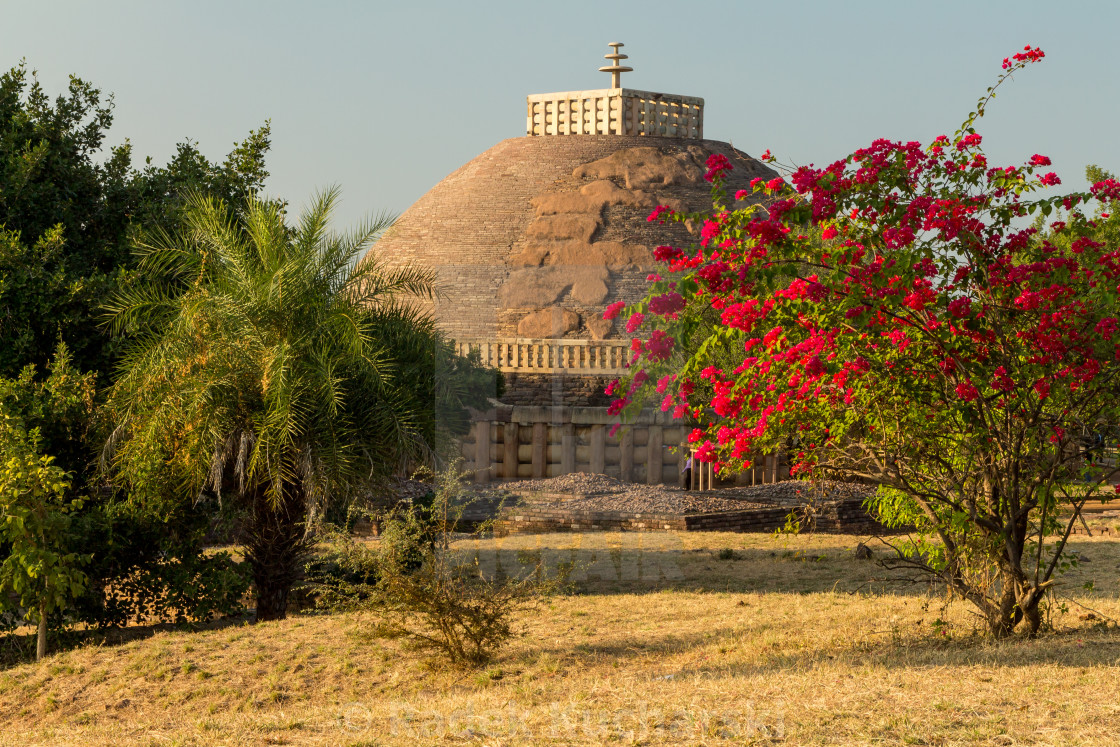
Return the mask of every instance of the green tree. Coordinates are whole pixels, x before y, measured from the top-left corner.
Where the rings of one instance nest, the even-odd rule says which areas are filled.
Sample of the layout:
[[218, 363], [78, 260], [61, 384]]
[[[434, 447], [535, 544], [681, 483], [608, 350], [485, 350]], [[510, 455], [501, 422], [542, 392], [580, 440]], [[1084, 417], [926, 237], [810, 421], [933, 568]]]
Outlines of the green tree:
[[0, 563], [0, 608], [11, 604], [13, 594], [29, 620], [37, 621], [38, 628], [36, 658], [41, 660], [46, 653], [49, 614], [64, 607], [84, 590], [87, 580], [80, 567], [89, 560], [89, 556], [67, 551], [71, 518], [70, 513], [81, 508], [83, 499], [70, 496], [70, 476], [54, 463], [54, 458], [40, 453], [38, 430], [25, 431], [19, 419], [0, 411], [0, 538], [7, 546], [8, 552]]
[[[77, 621], [102, 627], [132, 622], [209, 620], [213, 615], [240, 612], [247, 582], [239, 565], [224, 553], [202, 554], [202, 546], [213, 519], [213, 507], [205, 503], [180, 502], [166, 486], [152, 485], [146, 494], [131, 496], [113, 489], [96, 475], [98, 428], [95, 375], [77, 371], [65, 344], [60, 344], [43, 378], [32, 364], [25, 367], [15, 379], [0, 378], [0, 414], [19, 424], [21, 432], [36, 433], [35, 454], [51, 456], [52, 466], [66, 474], [68, 487], [62, 497], [63, 504], [75, 503], [75, 511], [67, 516], [68, 532], [55, 538], [58, 551], [80, 551], [90, 556], [83, 569], [87, 579], [83, 592], [50, 618], [53, 624]], [[0, 542], [0, 557], [6, 558], [11, 546]]]
[[263, 161], [269, 146], [268, 122], [237, 145], [222, 164], [209, 162], [189, 140], [179, 145], [175, 158], [165, 166], [152, 165], [150, 159], [142, 170], [134, 169], [129, 142], [104, 152], [104, 139], [113, 121], [113, 102], [92, 85], [72, 75], [66, 94], [52, 100], [23, 63], [0, 76], [0, 376], [15, 376], [27, 363], [45, 365], [60, 340], [67, 343], [80, 370], [92, 370], [107, 382], [120, 347], [99, 324], [99, 304], [115, 287], [130, 282], [134, 265], [130, 248], [136, 230], [170, 230], [179, 218], [185, 194], [194, 190], [220, 195], [234, 208], [261, 187], [268, 174]]
[[[913, 526], [914, 539], [898, 543], [894, 563], [930, 575], [973, 604], [996, 637], [1038, 632], [1072, 532], [1088, 499], [1110, 499], [1118, 470], [1098, 459], [1106, 428], [1120, 421], [1120, 343], [1119, 248], [1099, 222], [1088, 218], [1082, 206], [1098, 204], [1097, 219], [1117, 210], [1120, 184], [1098, 171], [1089, 192], [1034, 198], [1032, 192], [1060, 183], [1047, 157], [1037, 153], [1021, 164], [993, 168], [982, 149], [976, 125], [1000, 84], [1044, 54], [1029, 47], [1004, 61], [1004, 73], [952, 137], [940, 136], [927, 145], [879, 140], [821, 169], [811, 166], [794, 169], [789, 179], [756, 180], [735, 199], [756, 194], [767, 202], [731, 210], [721, 184], [732, 163], [716, 153], [708, 162], [716, 202], [710, 214], [682, 216], [660, 206], [650, 219], [690, 220], [701, 229], [699, 247], [659, 247], [655, 255], [668, 266], [626, 324], [632, 334], [647, 324], [653, 329], [637, 341], [630, 377], [613, 385], [615, 411], [633, 411], [656, 392], [664, 410], [701, 421], [691, 435], [699, 459], [726, 473], [794, 440], [792, 473], [853, 479], [881, 488], [871, 504], [888, 524]], [[1017, 225], [1020, 219], [1037, 213], [1052, 221], [1045, 232]]]
[[177, 235], [160, 234], [138, 248], [146, 283], [120, 293], [109, 305], [115, 327], [137, 330], [109, 399], [116, 425], [107, 448], [120, 478], [132, 489], [171, 479], [183, 495], [234, 495], [246, 514], [241, 536], [255, 584], [258, 620], [284, 618], [289, 590], [299, 575], [311, 521], [330, 500], [345, 500], [425, 454], [434, 393], [413, 387], [415, 371], [433, 366], [433, 323], [401, 299], [404, 294], [430, 296], [432, 276], [421, 270], [387, 271], [373, 254], [357, 261], [391, 221], [380, 216], [341, 236], [327, 228], [337, 193], [332, 190], [318, 197], [294, 228], [287, 225], [281, 206], [252, 199], [241, 216], [233, 216], [222, 201], [198, 196], [188, 201], [183, 228]]

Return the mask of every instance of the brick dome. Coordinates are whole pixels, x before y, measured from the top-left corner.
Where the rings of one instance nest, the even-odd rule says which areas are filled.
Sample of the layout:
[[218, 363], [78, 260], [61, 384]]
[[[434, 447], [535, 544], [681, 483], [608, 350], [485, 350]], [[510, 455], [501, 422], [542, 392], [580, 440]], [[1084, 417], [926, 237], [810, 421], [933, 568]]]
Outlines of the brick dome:
[[372, 250], [391, 266], [418, 265], [436, 268], [441, 295], [433, 308], [440, 327], [455, 339], [557, 338], [601, 340], [622, 336], [601, 316], [605, 306], [616, 301], [632, 302], [644, 297], [649, 272], [653, 269], [652, 250], [660, 244], [685, 244], [695, 241], [680, 224], [666, 225], [646, 221], [653, 207], [662, 203], [680, 210], [702, 210], [711, 205], [709, 185], [703, 178], [708, 155], [724, 153], [734, 165], [727, 184], [731, 195], [757, 177], [771, 178], [777, 174], [727, 143], [712, 140], [641, 136], [576, 134], [550, 137], [521, 137], [504, 140], [450, 174], [408, 209]]

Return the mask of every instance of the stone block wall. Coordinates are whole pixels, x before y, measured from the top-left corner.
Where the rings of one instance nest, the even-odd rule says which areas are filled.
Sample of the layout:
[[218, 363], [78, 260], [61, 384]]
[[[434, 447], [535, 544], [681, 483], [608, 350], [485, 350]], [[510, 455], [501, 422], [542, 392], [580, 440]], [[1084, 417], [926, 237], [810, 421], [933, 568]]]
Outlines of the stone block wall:
[[503, 403], [520, 407], [553, 407], [557, 406], [606, 408], [609, 404], [611, 399], [604, 392], [606, 386], [616, 376], [598, 376], [580, 375], [504, 373], [505, 392], [502, 398]]

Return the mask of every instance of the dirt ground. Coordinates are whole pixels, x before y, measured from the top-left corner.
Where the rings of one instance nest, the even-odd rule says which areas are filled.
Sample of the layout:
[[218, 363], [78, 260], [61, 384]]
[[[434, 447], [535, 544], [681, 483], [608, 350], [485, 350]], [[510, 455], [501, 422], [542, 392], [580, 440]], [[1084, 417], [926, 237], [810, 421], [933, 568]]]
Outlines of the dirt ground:
[[160, 630], [119, 646], [92, 644], [0, 672], [0, 735], [13, 744], [88, 745], [298, 745], [774, 744], [793, 745], [1114, 745], [1120, 743], [1120, 630], [1120, 541], [1076, 537], [1073, 548], [1084, 562], [1061, 578], [1046, 634], [1036, 640], [989, 641], [966, 604], [855, 558], [857, 538], [821, 535], [778, 536], [705, 533], [599, 533], [521, 536], [457, 542], [454, 550], [506, 571], [571, 567], [573, 588], [520, 617], [521, 634], [486, 667], [464, 670], [449, 667], [393, 641], [370, 636], [373, 619], [342, 615], [298, 615], [277, 623], [239, 624], [203, 631]]

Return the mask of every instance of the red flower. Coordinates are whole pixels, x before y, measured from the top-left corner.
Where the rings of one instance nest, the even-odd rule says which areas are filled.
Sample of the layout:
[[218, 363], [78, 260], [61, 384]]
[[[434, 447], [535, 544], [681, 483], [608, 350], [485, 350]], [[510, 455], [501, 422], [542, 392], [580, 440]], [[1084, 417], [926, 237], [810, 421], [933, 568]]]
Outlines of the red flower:
[[948, 311], [953, 317], [958, 318], [968, 316], [971, 312], [971, 300], [966, 297], [961, 297], [953, 301], [948, 304]]
[[712, 239], [719, 235], [720, 229], [720, 225], [714, 221], [710, 220], [706, 220], [700, 232], [701, 238], [701, 245], [706, 247]]
[[1014, 64], [1019, 63], [1029, 64], [1040, 60], [1045, 57], [1045, 53], [1039, 48], [1031, 48], [1030, 45], [1026, 45], [1023, 52], [1017, 53], [1010, 58], [1004, 58], [1002, 62], [1003, 69], [1010, 69]]
[[998, 366], [994, 373], [993, 388], [999, 391], [1006, 392], [1012, 391], [1015, 387], [1014, 381], [1009, 376], [1004, 366]]
[[662, 330], [654, 330], [654, 331], [645, 347], [647, 358], [652, 362], [658, 362], [666, 360], [671, 356], [675, 342], [673, 338]]
[[625, 302], [619, 302], [613, 303], [606, 307], [603, 313], [603, 318], [606, 320], [611, 320], [617, 317], [625, 306]]
[[713, 153], [708, 158], [706, 163], [708, 170], [704, 177], [706, 181], [711, 182], [724, 177], [725, 173], [733, 168], [731, 163], [725, 155], [718, 153]]
[[955, 387], [955, 391], [959, 398], [964, 401], [967, 402], [973, 401], [979, 397], [979, 392], [971, 381], [966, 381], [959, 384]]
[[676, 313], [685, 308], [686, 304], [685, 299], [678, 293], [673, 292], [662, 294], [651, 299], [649, 305], [650, 311], [661, 316], [675, 315]]

